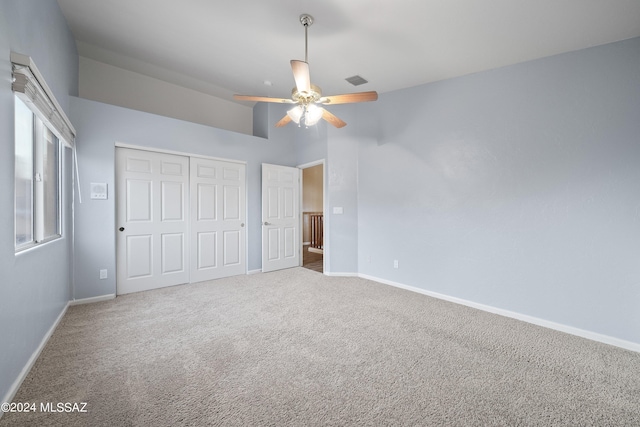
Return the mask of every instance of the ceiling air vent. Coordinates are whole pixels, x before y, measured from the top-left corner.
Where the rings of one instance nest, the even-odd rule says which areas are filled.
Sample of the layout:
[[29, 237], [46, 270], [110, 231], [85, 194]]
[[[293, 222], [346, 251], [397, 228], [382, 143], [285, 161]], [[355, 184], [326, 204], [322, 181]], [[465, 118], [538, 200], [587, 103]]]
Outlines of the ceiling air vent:
[[348, 82], [355, 86], [358, 86], [363, 84], [368, 83], [368, 81], [362, 77], [358, 75], [357, 75], [344, 79]]

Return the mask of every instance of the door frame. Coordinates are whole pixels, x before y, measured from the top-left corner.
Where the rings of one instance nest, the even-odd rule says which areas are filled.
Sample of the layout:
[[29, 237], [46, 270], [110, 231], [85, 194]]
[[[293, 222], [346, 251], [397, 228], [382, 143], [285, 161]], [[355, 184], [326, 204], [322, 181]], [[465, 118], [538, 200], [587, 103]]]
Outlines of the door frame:
[[[245, 193], [244, 191], [245, 207], [246, 228], [245, 237], [245, 270], [244, 274], [249, 274], [249, 238], [251, 225], [249, 220], [248, 199], [248, 168], [247, 161], [218, 157], [175, 150], [169, 150], [151, 146], [143, 146], [125, 143], [117, 141], [114, 144], [114, 182], [116, 182], [115, 155], [116, 148], [126, 148], [144, 151], [154, 152], [164, 154], [170, 154], [188, 157], [194, 157], [227, 162], [245, 164]], [[117, 202], [114, 202], [114, 221], [117, 217]], [[191, 232], [191, 227], [189, 222], [186, 229], [189, 237]], [[116, 231], [116, 224], [114, 223], [114, 243], [117, 238]], [[114, 185], [114, 197], [117, 201], [116, 187]], [[191, 282], [191, 276], [189, 271], [189, 285]], [[115, 275], [117, 276], [117, 266]], [[117, 260], [117, 251], [115, 254]]]
[[303, 175], [302, 170], [319, 165], [323, 166], [322, 188], [323, 200], [323, 274], [328, 274], [330, 267], [329, 257], [330, 247], [330, 242], [328, 238], [330, 226], [330, 219], [328, 214], [327, 181], [327, 171], [325, 158], [318, 160], [302, 164], [297, 166], [300, 171], [300, 195], [299, 199], [300, 223], [300, 265], [302, 265], [303, 259], [303, 249], [304, 238], [302, 230], [303, 224], [302, 206], [303, 194]]

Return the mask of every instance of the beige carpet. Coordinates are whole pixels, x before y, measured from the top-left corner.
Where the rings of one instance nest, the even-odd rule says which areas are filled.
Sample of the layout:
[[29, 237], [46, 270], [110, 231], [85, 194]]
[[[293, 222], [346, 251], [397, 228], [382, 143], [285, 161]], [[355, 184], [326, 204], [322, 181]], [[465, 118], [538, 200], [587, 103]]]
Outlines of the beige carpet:
[[191, 426], [440, 425], [495, 425], [640, 426], [640, 358], [639, 354], [357, 278], [329, 277], [301, 268], [232, 278], [129, 295], [105, 302], [70, 308], [17, 395], [15, 402], [87, 402], [87, 413], [5, 414], [0, 425], [67, 426]]

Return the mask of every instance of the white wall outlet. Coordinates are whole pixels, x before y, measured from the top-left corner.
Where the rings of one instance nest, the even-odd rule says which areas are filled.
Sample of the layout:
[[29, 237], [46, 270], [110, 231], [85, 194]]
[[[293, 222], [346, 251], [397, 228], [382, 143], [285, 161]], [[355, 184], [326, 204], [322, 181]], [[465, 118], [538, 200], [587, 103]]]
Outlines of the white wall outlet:
[[344, 212], [343, 207], [333, 207], [333, 214], [341, 215]]
[[399, 264], [398, 260], [394, 260], [394, 267], [395, 269], [399, 268]]
[[99, 273], [99, 278], [102, 279], [107, 279], [107, 269], [101, 269]]

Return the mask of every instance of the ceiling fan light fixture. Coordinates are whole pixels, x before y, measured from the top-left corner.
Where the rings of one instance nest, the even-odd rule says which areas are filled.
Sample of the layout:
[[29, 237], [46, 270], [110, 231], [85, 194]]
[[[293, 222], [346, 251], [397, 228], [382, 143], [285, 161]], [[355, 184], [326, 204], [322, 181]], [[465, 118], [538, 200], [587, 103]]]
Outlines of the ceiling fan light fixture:
[[306, 111], [304, 117], [304, 121], [306, 126], [312, 126], [318, 123], [318, 122], [322, 117], [322, 109], [316, 105], [312, 104], [306, 105]]
[[303, 114], [303, 107], [300, 105], [298, 105], [287, 111], [287, 115], [291, 118], [291, 120], [297, 124], [299, 124], [301, 118]]
[[322, 108], [319, 107], [313, 104], [309, 104], [307, 105], [298, 105], [287, 111], [287, 116], [294, 122], [300, 126], [303, 125], [307, 127], [316, 125], [322, 117]]

